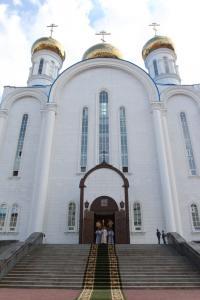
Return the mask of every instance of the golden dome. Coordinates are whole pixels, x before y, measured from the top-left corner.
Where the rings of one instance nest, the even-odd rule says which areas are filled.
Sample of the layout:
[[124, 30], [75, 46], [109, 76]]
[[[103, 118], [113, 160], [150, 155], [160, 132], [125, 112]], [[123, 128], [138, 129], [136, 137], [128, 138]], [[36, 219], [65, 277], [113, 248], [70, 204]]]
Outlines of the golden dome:
[[48, 50], [52, 51], [56, 53], [61, 57], [62, 61], [64, 61], [65, 57], [65, 51], [62, 45], [56, 40], [51, 37], [44, 37], [35, 41], [35, 42], [32, 47], [31, 51], [32, 55], [36, 52], [40, 50]]
[[170, 38], [169, 38], [165, 36], [154, 36], [153, 38], [148, 41], [147, 42], [144, 46], [142, 50], [142, 56], [144, 60], [145, 60], [148, 55], [153, 51], [160, 48], [167, 48], [172, 50], [175, 51], [174, 46]]
[[110, 44], [108, 43], [100, 43], [91, 47], [85, 52], [83, 56], [83, 60], [93, 58], [114, 58], [121, 59], [122, 57], [122, 55], [119, 50]]

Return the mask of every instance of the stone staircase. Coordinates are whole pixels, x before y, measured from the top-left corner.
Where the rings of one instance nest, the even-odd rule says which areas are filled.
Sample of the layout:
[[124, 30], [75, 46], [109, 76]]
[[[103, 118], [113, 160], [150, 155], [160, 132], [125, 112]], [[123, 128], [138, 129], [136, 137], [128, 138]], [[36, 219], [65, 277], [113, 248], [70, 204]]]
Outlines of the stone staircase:
[[118, 256], [122, 286], [123, 289], [146, 288], [200, 288], [200, 271], [191, 264], [186, 257], [179, 255], [170, 245], [116, 245], [116, 252]]
[[[190, 263], [186, 257], [179, 255], [170, 245], [116, 245], [116, 252], [118, 257], [122, 286], [123, 289], [146, 288], [200, 288], [200, 272]], [[41, 245], [22, 259], [0, 282], [0, 287], [17, 288], [56, 288], [81, 289], [90, 250], [90, 245]], [[95, 285], [104, 289], [109, 276], [105, 272], [104, 260], [102, 256], [97, 262], [98, 268], [98, 275], [96, 279]], [[112, 276], [114, 280], [117, 278], [117, 272], [112, 271]], [[116, 262], [114, 262], [110, 266], [110, 270], [116, 268]], [[115, 283], [114, 288], [120, 288], [119, 282]]]
[[88, 258], [90, 247], [90, 245], [41, 245], [30, 254], [25, 256], [0, 282], [0, 287], [15, 288], [65, 288], [78, 289], [82, 288], [82, 284], [86, 265]]

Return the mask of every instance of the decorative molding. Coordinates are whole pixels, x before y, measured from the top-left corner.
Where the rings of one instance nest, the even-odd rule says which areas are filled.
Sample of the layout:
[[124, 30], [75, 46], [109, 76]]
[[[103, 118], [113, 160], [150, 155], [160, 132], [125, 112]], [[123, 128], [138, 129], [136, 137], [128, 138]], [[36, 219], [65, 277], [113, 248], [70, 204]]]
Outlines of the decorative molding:
[[6, 109], [0, 109], [0, 117], [2, 118], [6, 118], [8, 115], [8, 110]]

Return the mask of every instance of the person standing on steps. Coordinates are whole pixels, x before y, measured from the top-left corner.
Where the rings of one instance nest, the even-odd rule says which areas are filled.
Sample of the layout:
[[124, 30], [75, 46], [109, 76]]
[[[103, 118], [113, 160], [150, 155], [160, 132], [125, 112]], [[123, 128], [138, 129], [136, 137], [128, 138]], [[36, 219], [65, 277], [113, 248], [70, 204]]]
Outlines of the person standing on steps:
[[159, 230], [157, 229], [156, 233], [158, 241], [158, 244], [160, 244], [160, 240], [161, 234]]
[[165, 237], [166, 239], [166, 235], [163, 229], [162, 231], [162, 236], [163, 244], [166, 244], [166, 240]]
[[107, 233], [108, 237], [108, 244], [114, 244], [114, 232], [112, 228], [109, 228]]
[[100, 244], [101, 242], [101, 240], [102, 232], [100, 228], [97, 228], [96, 232], [95, 230], [96, 240], [96, 244]]
[[107, 230], [105, 226], [104, 225], [101, 231], [102, 232], [101, 239], [101, 244], [107, 244]]

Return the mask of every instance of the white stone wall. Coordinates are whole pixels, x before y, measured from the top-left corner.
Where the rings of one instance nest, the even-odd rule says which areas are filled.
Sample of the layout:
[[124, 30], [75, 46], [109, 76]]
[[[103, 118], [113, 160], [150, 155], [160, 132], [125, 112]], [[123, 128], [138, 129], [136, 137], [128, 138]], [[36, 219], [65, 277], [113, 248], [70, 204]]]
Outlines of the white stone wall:
[[[172, 93], [167, 102], [167, 117], [171, 146], [173, 157], [173, 162], [180, 209], [181, 209], [181, 218], [183, 230], [183, 236], [188, 240], [200, 240], [200, 232], [195, 232], [192, 228], [190, 205], [195, 202], [198, 206], [200, 213], [200, 154], [200, 112], [199, 107], [200, 101], [196, 95], [191, 93], [188, 88], [188, 92], [181, 93], [181, 91]], [[189, 129], [195, 161], [197, 169], [197, 176], [190, 176], [188, 161], [186, 153], [185, 143], [180, 117], [180, 112], [185, 112]]]
[[[54, 133], [50, 173], [49, 182], [47, 216], [45, 226], [46, 237], [48, 242], [62, 242], [73, 243], [78, 241], [78, 233], [64, 233], [66, 229], [65, 217], [67, 204], [71, 201], [78, 203], [80, 198], [79, 183], [82, 176], [79, 169], [81, 126], [81, 114], [84, 106], [88, 106], [89, 116], [89, 128], [88, 169], [94, 167], [98, 162], [98, 110], [99, 92], [104, 89], [108, 92], [109, 96], [110, 147], [110, 163], [119, 169], [121, 167], [120, 150], [120, 145], [119, 108], [123, 105], [126, 110], [128, 139], [129, 163], [129, 174], [127, 174], [130, 185], [129, 194], [130, 206], [131, 242], [140, 243], [142, 242], [147, 243], [156, 242], [155, 228], [165, 229], [165, 222], [163, 214], [160, 183], [151, 107], [148, 98], [148, 94], [143, 83], [138, 80], [136, 76], [127, 73], [118, 69], [104, 67], [84, 71], [73, 77], [68, 83], [63, 82], [62, 89], [54, 100], [58, 104]], [[112, 197], [118, 202], [123, 198], [123, 190], [117, 187], [120, 180], [116, 175], [107, 177], [106, 170], [101, 170], [102, 177], [106, 176], [107, 180], [107, 187], [103, 188], [99, 183], [94, 184], [86, 191], [86, 196], [90, 202], [100, 195], [107, 195]], [[132, 215], [133, 201], [140, 201], [142, 207], [143, 223], [143, 232], [135, 234], [133, 232]], [[90, 175], [89, 180], [94, 182], [94, 173]]]
[[[35, 168], [35, 162], [38, 154], [37, 149], [39, 138], [41, 121], [40, 102], [32, 97], [27, 96], [14, 101], [10, 107], [8, 112], [8, 116], [5, 121], [5, 128], [4, 141], [1, 148], [0, 155], [0, 166], [1, 164], [0, 173], [0, 203], [6, 202], [11, 209], [12, 204], [17, 203], [20, 208], [19, 221], [16, 233], [0, 233], [0, 239], [18, 239], [22, 240], [28, 236], [27, 227], [30, 214], [36, 213], [30, 210]], [[24, 142], [19, 173], [19, 176], [12, 176], [13, 168], [21, 125], [23, 114], [28, 114], [28, 119]], [[7, 220], [7, 226], [9, 221]]]
[[[163, 191], [161, 184], [161, 178], [164, 170], [160, 170], [158, 149], [155, 136], [158, 129], [154, 123], [152, 111], [158, 103], [158, 109], [161, 113], [161, 121], [164, 141], [166, 148], [166, 158], [169, 165], [169, 184], [173, 185], [171, 196], [174, 202], [174, 209], [180, 206], [181, 223], [185, 239], [191, 240], [200, 240], [200, 233], [192, 232], [189, 206], [193, 201], [200, 205], [200, 187], [199, 183], [200, 159], [200, 137], [199, 98], [197, 90], [178, 86], [163, 90], [161, 96], [162, 104], [159, 104], [157, 91], [153, 82], [141, 69], [127, 62], [111, 59], [95, 59], [82, 62], [66, 70], [53, 85], [50, 96], [50, 101], [53, 107], [48, 108], [56, 111], [52, 145], [50, 152], [50, 167], [47, 175], [48, 183], [41, 187], [45, 196], [47, 194], [45, 210], [43, 230], [46, 235], [46, 243], [78, 243], [80, 190], [79, 183], [84, 174], [80, 172], [81, 122], [83, 107], [87, 106], [89, 115], [88, 130], [88, 160], [87, 171], [99, 163], [98, 152], [99, 104], [99, 94], [101, 90], [107, 90], [109, 97], [110, 164], [117, 168], [121, 169], [120, 129], [119, 110], [121, 106], [125, 106], [128, 143], [129, 172], [125, 174], [129, 182], [130, 237], [132, 243], [157, 243], [155, 232], [157, 228], [167, 230], [167, 214], [165, 210]], [[31, 219], [37, 218], [38, 212], [35, 205], [33, 191], [37, 190], [37, 180], [36, 175], [39, 171], [39, 165], [36, 171], [36, 162], [44, 160], [38, 149], [42, 142], [40, 136], [44, 123], [42, 119], [46, 113], [40, 111], [47, 110], [47, 106], [43, 104], [48, 101], [46, 95], [39, 92], [40, 88], [20, 90], [24, 95], [18, 95], [18, 90], [9, 92], [7, 88], [2, 104], [3, 113], [9, 113], [5, 119], [4, 138], [3, 142], [0, 146], [0, 195], [1, 203], [6, 202], [10, 206], [14, 203], [18, 203], [21, 207], [18, 234], [0, 234], [0, 239], [18, 239], [23, 240], [29, 233], [28, 224]], [[102, 169], [93, 173], [86, 179], [85, 199], [91, 202], [100, 196], [110, 196], [118, 203], [124, 199], [121, 176], [110, 170]], [[198, 176], [189, 176], [183, 136], [179, 116], [180, 111], [185, 111], [187, 116], [196, 164], [198, 169]], [[28, 113], [29, 117], [24, 143], [20, 172], [18, 178], [12, 177], [12, 171], [23, 113]], [[77, 206], [77, 222], [74, 232], [67, 232], [67, 211], [68, 205], [72, 200]], [[133, 219], [133, 206], [134, 201], [140, 202], [142, 210], [142, 232], [134, 232]], [[166, 127], [164, 131], [164, 115], [167, 119], [167, 128], [169, 135], [169, 146], [166, 142], [167, 138]], [[38, 95], [30, 95], [30, 91]]]

